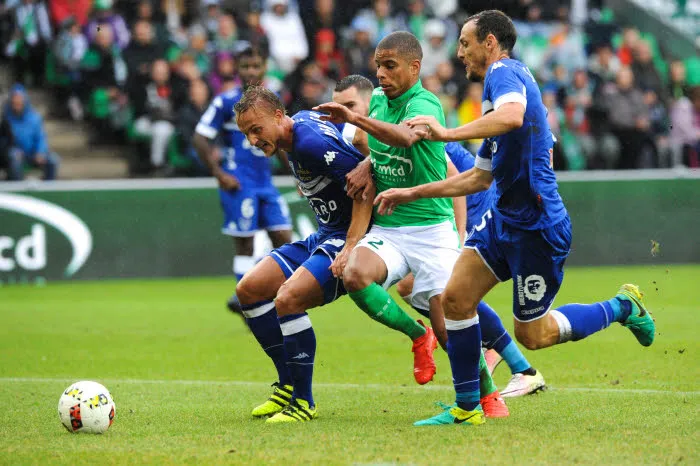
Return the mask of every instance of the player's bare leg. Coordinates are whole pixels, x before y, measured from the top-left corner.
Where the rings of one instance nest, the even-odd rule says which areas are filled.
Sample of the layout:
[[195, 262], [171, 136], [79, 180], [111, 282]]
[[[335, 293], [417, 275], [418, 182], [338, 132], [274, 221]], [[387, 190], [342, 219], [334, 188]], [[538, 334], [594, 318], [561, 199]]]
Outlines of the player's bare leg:
[[366, 313], [372, 318], [393, 329], [400, 331], [413, 340], [414, 364], [414, 377], [419, 384], [425, 384], [432, 380], [436, 370], [433, 353], [437, 346], [437, 341], [432, 329], [426, 327], [409, 316], [391, 297], [380, 285], [387, 280], [388, 272], [387, 266], [382, 258], [367, 247], [356, 247], [351, 254], [343, 274], [343, 280], [345, 287], [353, 301]]
[[316, 344], [315, 334], [307, 310], [324, 304], [324, 296], [321, 286], [312, 273], [302, 266], [298, 268], [290, 278], [281, 286], [274, 301], [277, 311], [283, 336], [287, 367], [294, 387], [292, 399], [289, 405], [269, 419], [268, 423], [307, 421], [316, 417], [316, 408], [312, 393], [312, 381]]
[[267, 233], [271, 241], [274, 248], [278, 248], [285, 244], [292, 242], [292, 230], [268, 230]]
[[292, 380], [287, 368], [283, 337], [273, 299], [286, 279], [282, 270], [275, 260], [268, 256], [261, 261], [237, 284], [236, 294], [241, 304], [242, 313], [249, 328], [264, 351], [272, 360], [277, 371], [278, 382], [274, 384], [273, 393], [267, 401], [254, 409], [252, 415], [256, 417], [264, 417], [280, 411], [289, 404], [292, 396]]

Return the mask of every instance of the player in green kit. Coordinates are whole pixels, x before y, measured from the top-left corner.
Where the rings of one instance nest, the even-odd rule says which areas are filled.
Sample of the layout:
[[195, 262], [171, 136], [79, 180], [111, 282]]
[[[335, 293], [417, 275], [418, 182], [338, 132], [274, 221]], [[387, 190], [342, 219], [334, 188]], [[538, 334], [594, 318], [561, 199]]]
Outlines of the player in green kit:
[[[416, 276], [410, 301], [416, 308], [429, 309], [432, 326], [445, 326], [440, 298], [460, 252], [460, 238], [455, 225], [453, 205], [450, 199], [422, 199], [398, 208], [392, 216], [373, 216], [374, 225], [354, 249], [340, 251], [339, 258], [347, 258], [347, 266], [333, 271], [342, 275], [344, 284], [354, 302], [372, 318], [407, 335], [413, 340], [414, 375], [419, 385], [431, 381], [436, 370], [433, 355], [437, 342], [433, 331], [410, 317], [390, 296], [385, 290], [411, 272]], [[447, 165], [444, 144], [423, 140], [415, 130], [401, 123], [417, 115], [429, 114], [444, 122], [444, 112], [437, 97], [423, 88], [419, 79], [422, 51], [418, 40], [409, 32], [395, 32], [384, 38], [377, 46], [375, 56], [380, 87], [374, 90], [370, 104], [369, 117], [358, 114], [337, 103], [322, 104], [314, 109], [328, 114], [326, 118], [335, 123], [350, 123], [368, 133], [371, 166], [378, 193], [391, 188], [415, 186], [447, 178]]]

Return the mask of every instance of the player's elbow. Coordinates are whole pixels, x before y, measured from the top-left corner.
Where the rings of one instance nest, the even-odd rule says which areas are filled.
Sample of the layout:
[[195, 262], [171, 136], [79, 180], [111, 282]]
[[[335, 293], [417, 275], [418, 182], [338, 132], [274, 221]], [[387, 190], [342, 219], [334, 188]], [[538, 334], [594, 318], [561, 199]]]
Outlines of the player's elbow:
[[506, 124], [510, 130], [514, 130], [518, 129], [522, 127], [524, 123], [524, 112], [519, 110], [514, 110], [509, 112], [506, 116]]

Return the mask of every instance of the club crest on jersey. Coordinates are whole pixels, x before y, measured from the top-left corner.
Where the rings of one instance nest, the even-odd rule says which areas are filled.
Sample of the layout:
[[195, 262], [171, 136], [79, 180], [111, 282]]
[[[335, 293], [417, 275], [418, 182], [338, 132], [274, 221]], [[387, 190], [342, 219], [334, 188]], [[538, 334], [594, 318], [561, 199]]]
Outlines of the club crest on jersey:
[[546, 292], [547, 288], [546, 283], [543, 277], [539, 275], [531, 275], [526, 277], [523, 289], [523, 293], [527, 299], [538, 302], [543, 298]]

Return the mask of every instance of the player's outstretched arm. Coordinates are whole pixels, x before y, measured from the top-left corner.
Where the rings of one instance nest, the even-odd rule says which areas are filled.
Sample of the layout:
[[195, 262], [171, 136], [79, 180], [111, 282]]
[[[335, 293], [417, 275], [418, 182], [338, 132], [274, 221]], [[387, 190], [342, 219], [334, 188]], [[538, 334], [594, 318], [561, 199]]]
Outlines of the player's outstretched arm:
[[436, 198], [465, 196], [488, 189], [493, 179], [491, 172], [474, 167], [467, 171], [455, 176], [436, 182], [429, 183], [409, 188], [393, 188], [382, 192], [375, 199], [374, 204], [378, 206], [378, 214], [383, 215], [391, 215], [397, 205], [404, 204], [423, 198]]
[[349, 123], [354, 125], [371, 135], [378, 140], [391, 146], [406, 148], [410, 147], [415, 143], [423, 139], [418, 134], [415, 129], [405, 125], [397, 125], [384, 122], [361, 115], [353, 112], [343, 105], [333, 102], [329, 102], [313, 108], [314, 111], [326, 113], [321, 119], [337, 124], [342, 123]]
[[341, 277], [351, 252], [366, 233], [372, 216], [373, 208], [373, 199], [377, 189], [373, 185], [367, 199], [355, 199], [353, 203], [351, 223], [348, 230], [345, 244], [343, 248], [338, 254], [330, 267], [332, 272], [335, 277]]
[[[465, 196], [453, 197], [453, 205], [455, 220], [461, 244], [463, 243], [465, 239], [467, 216], [467, 204]], [[447, 177], [450, 178], [459, 175], [459, 171], [452, 162], [448, 160], [447, 165]]]
[[519, 102], [509, 102], [502, 105], [496, 110], [460, 127], [448, 129], [439, 124], [434, 116], [417, 116], [407, 121], [408, 125], [414, 128], [417, 134], [424, 139], [447, 142], [456, 142], [474, 139], [481, 139], [498, 136], [520, 128], [523, 124], [525, 112], [525, 107]]

